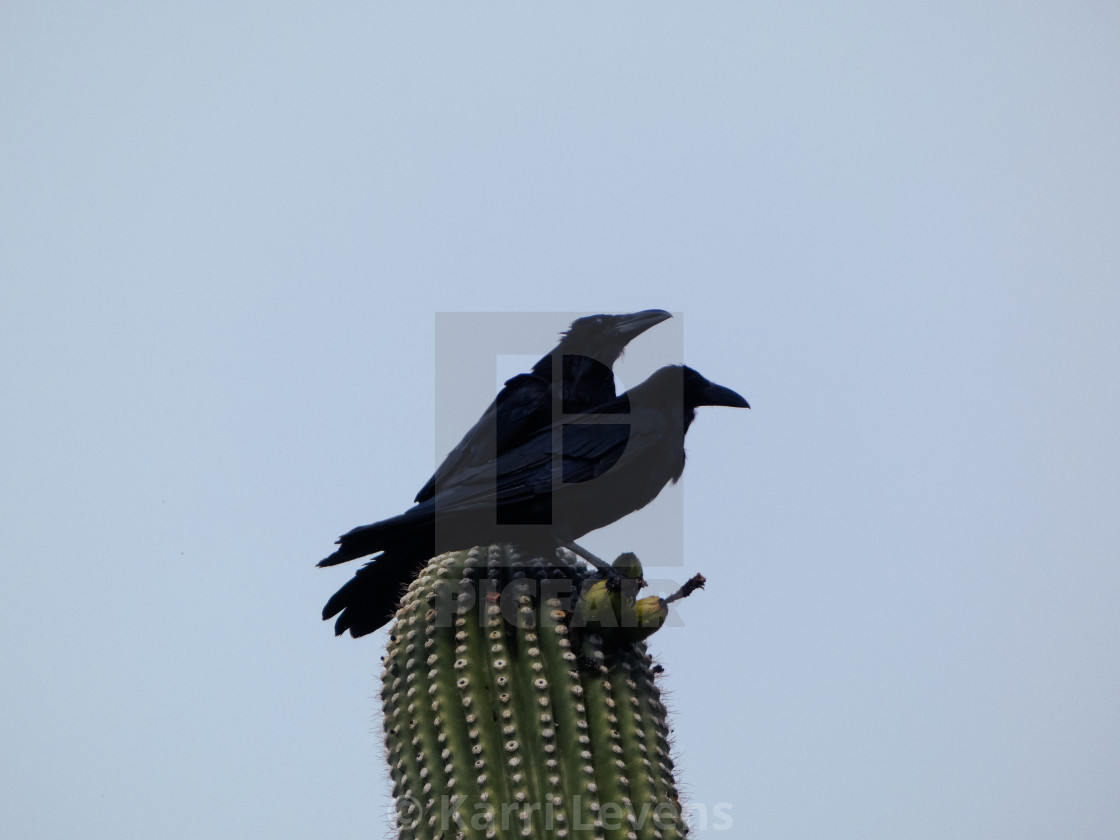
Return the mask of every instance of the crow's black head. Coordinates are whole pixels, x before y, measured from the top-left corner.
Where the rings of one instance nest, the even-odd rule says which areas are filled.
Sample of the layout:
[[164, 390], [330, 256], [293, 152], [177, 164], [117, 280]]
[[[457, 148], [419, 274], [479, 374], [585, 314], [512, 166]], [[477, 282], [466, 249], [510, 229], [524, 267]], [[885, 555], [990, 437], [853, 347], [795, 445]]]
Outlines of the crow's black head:
[[701, 406], [722, 406], [746, 408], [750, 408], [749, 403], [738, 393], [728, 388], [716, 384], [708, 380], [696, 371], [686, 366], [682, 366], [683, 380], [683, 397], [685, 405], [690, 408]]
[[645, 382], [628, 392], [637, 401], [657, 405], [667, 409], [683, 408], [687, 414], [693, 414], [696, 407], [708, 405], [749, 408], [747, 401], [733, 390], [713, 383], [693, 369], [682, 365], [674, 365], [661, 368], [653, 373]]
[[620, 357], [627, 344], [643, 332], [671, 317], [668, 311], [653, 309], [630, 314], [616, 315], [592, 315], [575, 320], [562, 338], [557, 350], [562, 353], [586, 355], [609, 367]]

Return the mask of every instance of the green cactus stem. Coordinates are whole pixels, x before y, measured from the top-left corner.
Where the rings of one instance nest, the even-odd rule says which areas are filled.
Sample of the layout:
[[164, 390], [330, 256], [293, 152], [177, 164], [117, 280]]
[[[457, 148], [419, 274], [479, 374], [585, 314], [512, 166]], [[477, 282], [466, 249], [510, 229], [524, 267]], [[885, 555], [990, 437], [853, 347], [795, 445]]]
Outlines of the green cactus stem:
[[520, 558], [514, 546], [488, 546], [434, 557], [407, 592], [393, 624], [381, 682], [387, 752], [401, 840], [444, 838], [605, 838], [609, 840], [672, 840], [686, 835], [669, 754], [667, 715], [655, 682], [655, 670], [642, 639], [664, 623], [668, 603], [655, 597], [635, 601], [628, 585], [641, 579], [641, 566], [631, 554], [615, 566], [623, 578], [607, 580], [571, 559]]

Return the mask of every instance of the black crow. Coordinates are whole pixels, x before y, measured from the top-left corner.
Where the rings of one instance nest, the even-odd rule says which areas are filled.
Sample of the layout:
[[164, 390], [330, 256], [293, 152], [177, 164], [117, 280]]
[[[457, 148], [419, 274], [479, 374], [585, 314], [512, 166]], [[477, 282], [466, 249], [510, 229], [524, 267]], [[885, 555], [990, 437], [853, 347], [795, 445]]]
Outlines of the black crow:
[[[437, 553], [497, 542], [518, 542], [526, 551], [551, 551], [647, 505], [669, 481], [677, 482], [685, 466], [684, 438], [699, 406], [716, 405], [750, 408], [746, 400], [732, 390], [712, 383], [687, 366], [669, 366], [656, 371], [645, 382], [577, 417], [543, 429], [514, 448], [499, 454], [495, 462], [457, 471], [454, 481], [436, 496], [393, 518], [353, 529], [338, 540], [340, 548], [318, 565], [331, 565], [381, 551], [330, 599], [324, 610], [324, 620], [339, 614], [335, 632], [359, 636], [377, 629], [391, 618], [402, 591], [419, 567]], [[560, 456], [552, 457], [555, 439], [561, 442]]]
[[[588, 316], [575, 320], [555, 348], [537, 362], [529, 373], [519, 374], [506, 382], [494, 401], [445, 459], [415, 498], [417, 504], [432, 499], [438, 488], [455, 483], [457, 474], [492, 462], [497, 455], [513, 448], [557, 420], [557, 412], [581, 413], [616, 397], [613, 367], [629, 342], [645, 331], [671, 317], [668, 311], [652, 309], [632, 314]], [[562, 383], [557, 387], [558, 375]]]

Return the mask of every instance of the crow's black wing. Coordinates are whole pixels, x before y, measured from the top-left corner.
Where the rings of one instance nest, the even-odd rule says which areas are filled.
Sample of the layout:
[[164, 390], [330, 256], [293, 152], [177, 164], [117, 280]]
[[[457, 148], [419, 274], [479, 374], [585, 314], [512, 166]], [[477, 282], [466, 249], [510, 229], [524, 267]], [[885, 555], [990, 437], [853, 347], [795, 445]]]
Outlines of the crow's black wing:
[[497, 454], [516, 446], [525, 438], [551, 421], [551, 386], [535, 374], [520, 374], [507, 381], [498, 396], [453, 450], [449, 453], [433, 475], [415, 497], [417, 504], [434, 498], [437, 485], [441, 488], [455, 479], [457, 474], [473, 466], [483, 465], [493, 460]]
[[[580, 484], [643, 459], [660, 448], [663, 442], [663, 424], [655, 413], [642, 412], [641, 423], [635, 424], [628, 415], [608, 414], [586, 415], [570, 422], [553, 425], [532, 436], [519, 446], [499, 455], [497, 461], [466, 470], [459, 474], [455, 483], [435, 503], [436, 516], [452, 516], [486, 505], [514, 506], [528, 504], [550, 490], [564, 492], [567, 485]], [[557, 436], [562, 446], [560, 459], [553, 459], [553, 446]]]

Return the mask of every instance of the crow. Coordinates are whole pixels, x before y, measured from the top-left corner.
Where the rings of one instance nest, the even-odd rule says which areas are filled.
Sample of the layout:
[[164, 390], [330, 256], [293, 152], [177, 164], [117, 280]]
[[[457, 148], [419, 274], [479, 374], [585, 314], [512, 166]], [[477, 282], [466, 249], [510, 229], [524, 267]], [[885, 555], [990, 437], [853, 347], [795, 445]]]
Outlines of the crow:
[[[508, 380], [494, 401], [445, 459], [414, 499], [420, 504], [433, 498], [438, 488], [453, 483], [458, 473], [492, 462], [496, 456], [517, 446], [534, 434], [555, 423], [557, 408], [566, 413], [580, 413], [614, 398], [616, 394], [612, 368], [629, 342], [645, 331], [671, 317], [668, 311], [653, 309], [631, 314], [588, 316], [575, 320], [555, 348], [537, 362], [529, 373], [520, 374]], [[561, 381], [558, 388], [557, 373]]]
[[[497, 542], [518, 542], [526, 551], [550, 551], [617, 520], [651, 502], [667, 483], [679, 480], [685, 464], [684, 438], [699, 406], [714, 405], [749, 408], [747, 401], [733, 390], [712, 383], [690, 367], [670, 366], [657, 370], [645, 382], [579, 416], [542, 429], [517, 446], [502, 453], [491, 463], [464, 469], [438, 495], [397, 516], [352, 530], [337, 540], [341, 548], [318, 565], [330, 565], [381, 551], [329, 600], [322, 614], [325, 620], [341, 613], [335, 625], [336, 635], [349, 630], [354, 638], [372, 632], [390, 620], [402, 591], [422, 563], [437, 553]], [[556, 438], [563, 444], [558, 458], [552, 455]], [[511, 540], [510, 522], [517, 536]]]

